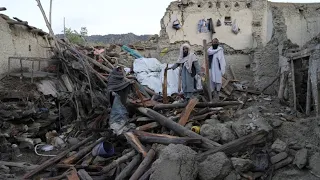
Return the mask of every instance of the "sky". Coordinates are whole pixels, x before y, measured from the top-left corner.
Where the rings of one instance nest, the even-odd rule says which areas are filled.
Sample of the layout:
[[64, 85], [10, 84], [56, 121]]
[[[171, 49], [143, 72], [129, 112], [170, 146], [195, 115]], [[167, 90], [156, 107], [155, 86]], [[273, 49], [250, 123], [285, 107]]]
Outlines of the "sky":
[[[172, 0], [53, 0], [52, 11], [52, 25], [53, 29], [56, 34], [62, 33], [63, 29], [63, 22], [65, 17], [66, 27], [71, 28], [79, 32], [82, 27], [87, 27], [88, 33], [90, 35], [100, 35], [113, 34], [134, 33], [139, 35], [146, 34], [158, 34], [160, 30], [160, 21], [164, 14], [168, 6]], [[13, 18], [16, 17], [29, 22], [29, 25], [34, 26], [48, 32], [46, 25], [40, 10], [37, 5], [36, 0], [0, 0], [0, 7], [6, 7], [7, 11], [1, 12]], [[300, 2], [304, 3], [315, 2], [320, 2], [320, 0], [270, 0], [274, 2]], [[42, 5], [47, 15], [49, 14], [50, 0], [41, 0]]]

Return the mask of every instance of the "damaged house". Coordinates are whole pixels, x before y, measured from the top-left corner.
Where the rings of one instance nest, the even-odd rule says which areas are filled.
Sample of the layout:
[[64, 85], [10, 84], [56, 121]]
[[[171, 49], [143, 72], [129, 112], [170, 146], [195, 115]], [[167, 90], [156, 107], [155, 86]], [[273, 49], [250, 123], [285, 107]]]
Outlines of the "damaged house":
[[[102, 179], [131, 180], [230, 180], [301, 179], [316, 180], [320, 178], [320, 142], [318, 77], [320, 54], [320, 4], [309, 4], [275, 3], [264, 0], [213, 0], [183, 0], [172, 2], [168, 7], [161, 21], [161, 32], [147, 41], [128, 45], [108, 44], [104, 46], [95, 47], [70, 43], [67, 39], [58, 39], [53, 33], [46, 15], [42, 14], [49, 30], [49, 34], [30, 25], [25, 21], [0, 14], [0, 72], [1, 76], [0, 91], [0, 179], [37, 179], [98, 180]], [[187, 42], [191, 44], [204, 68], [205, 46], [209, 46], [212, 38], [218, 38], [224, 48], [228, 71], [223, 80], [221, 98], [217, 101], [210, 101], [203, 89], [201, 81], [197, 85], [197, 94], [187, 102], [182, 101], [180, 70], [168, 71], [167, 67], [177, 60], [181, 44]], [[41, 11], [44, 12], [40, 0], [36, 0]], [[6, 10], [0, 7], [0, 11]]]

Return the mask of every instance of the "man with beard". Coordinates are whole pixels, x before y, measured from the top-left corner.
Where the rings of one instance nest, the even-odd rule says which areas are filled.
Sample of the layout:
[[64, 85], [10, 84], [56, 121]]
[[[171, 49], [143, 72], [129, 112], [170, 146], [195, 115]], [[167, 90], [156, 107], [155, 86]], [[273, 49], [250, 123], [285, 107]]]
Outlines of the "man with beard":
[[210, 77], [210, 82], [212, 90], [213, 96], [213, 100], [215, 101], [219, 101], [219, 95], [222, 85], [222, 76], [224, 75], [225, 71], [226, 63], [225, 61], [223, 48], [219, 46], [219, 40], [216, 38], [215, 37], [212, 41], [212, 45], [208, 50], [209, 69]]
[[196, 74], [203, 76], [203, 73], [201, 73], [200, 66], [197, 58], [195, 54], [193, 53], [189, 44], [183, 44], [180, 49], [180, 53], [178, 61], [172, 67], [167, 69], [176, 69], [177, 67], [181, 67], [182, 69], [181, 71], [182, 89], [184, 96], [187, 101], [192, 97], [196, 89], [195, 88], [195, 78]]

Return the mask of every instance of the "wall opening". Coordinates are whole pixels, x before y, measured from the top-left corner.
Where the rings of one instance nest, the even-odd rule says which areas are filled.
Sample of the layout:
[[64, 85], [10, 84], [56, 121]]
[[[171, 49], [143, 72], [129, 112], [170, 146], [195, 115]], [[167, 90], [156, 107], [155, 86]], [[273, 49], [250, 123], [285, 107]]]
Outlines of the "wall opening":
[[201, 4], [198, 4], [198, 8], [201, 8]]
[[246, 6], [248, 8], [252, 7], [251, 6], [251, 3], [247, 3]]
[[232, 25], [231, 16], [225, 16], [225, 20], [224, 21], [225, 25]]
[[238, 2], [236, 2], [234, 6], [235, 7], [239, 7], [240, 6]]
[[208, 2], [208, 7], [211, 8], [212, 8], [212, 2]]
[[230, 6], [226, 4], [225, 7], [226, 8], [228, 8]]

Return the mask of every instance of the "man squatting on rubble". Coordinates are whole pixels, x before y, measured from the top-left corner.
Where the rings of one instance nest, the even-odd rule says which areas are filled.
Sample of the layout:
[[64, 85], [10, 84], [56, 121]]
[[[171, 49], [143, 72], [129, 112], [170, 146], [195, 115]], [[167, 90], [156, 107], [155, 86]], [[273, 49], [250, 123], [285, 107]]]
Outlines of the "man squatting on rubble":
[[224, 75], [225, 71], [226, 64], [224, 56], [223, 48], [219, 46], [219, 40], [216, 38], [215, 37], [212, 41], [212, 47], [211, 47], [207, 50], [208, 54], [209, 66], [209, 70], [211, 83], [211, 87], [213, 95], [213, 100], [215, 101], [219, 101], [219, 95], [222, 85], [222, 76]]
[[182, 66], [181, 78], [182, 82], [182, 89], [184, 96], [187, 101], [192, 97], [196, 89], [195, 88], [195, 78], [196, 74], [203, 76], [204, 74], [201, 72], [199, 63], [197, 58], [195, 54], [192, 52], [191, 47], [189, 44], [183, 44], [180, 49], [180, 53], [179, 58], [175, 64], [170, 68], [167, 69], [175, 69], [180, 66], [181, 67]]

